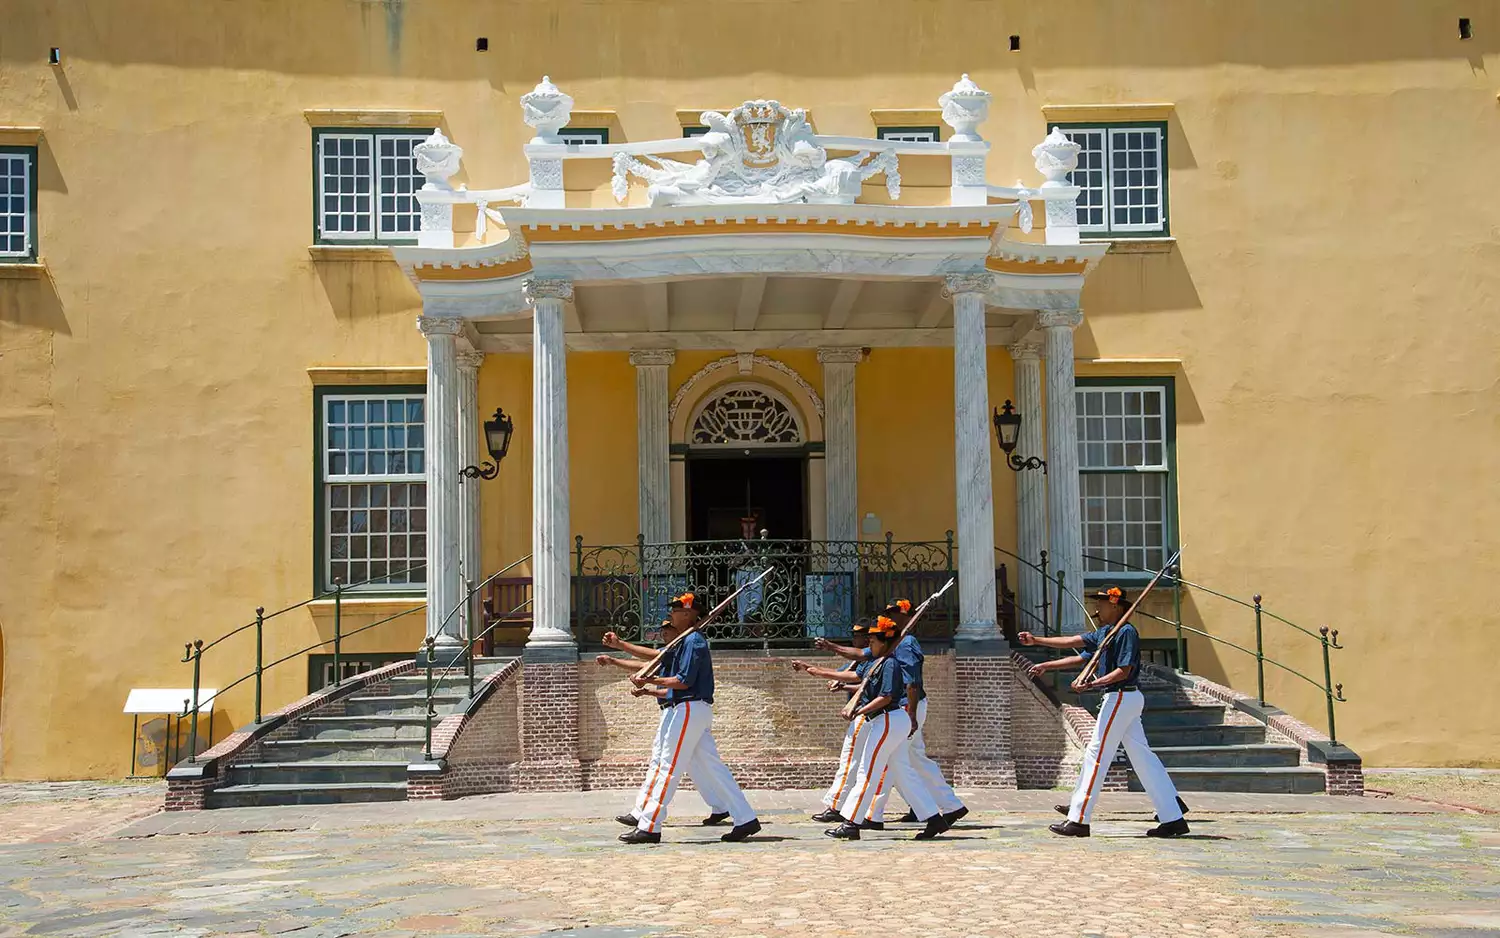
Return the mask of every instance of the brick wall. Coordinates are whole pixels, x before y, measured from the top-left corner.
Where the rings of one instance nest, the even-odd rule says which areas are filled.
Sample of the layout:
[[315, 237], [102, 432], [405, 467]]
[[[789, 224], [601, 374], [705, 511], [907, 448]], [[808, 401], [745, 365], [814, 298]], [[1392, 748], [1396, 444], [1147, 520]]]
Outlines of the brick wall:
[[519, 728], [520, 712], [519, 678], [522, 666], [520, 661], [514, 661], [484, 680], [475, 691], [484, 698], [473, 711], [446, 716], [433, 730], [432, 757], [444, 763], [441, 772], [415, 771], [408, 774], [407, 800], [451, 799], [471, 795], [516, 790], [522, 751]]
[[[948, 722], [954, 741], [951, 758], [943, 761], [951, 783], [958, 786], [1013, 788], [1017, 786], [1016, 768], [1012, 754], [1012, 730], [1013, 666], [1006, 656], [956, 656], [953, 669], [956, 704], [950, 711]], [[929, 723], [932, 719], [934, 702], [929, 702]], [[930, 746], [929, 755], [936, 755]]]
[[1026, 659], [1017, 656], [1011, 660], [1012, 696], [1012, 741], [1018, 787], [1025, 789], [1048, 789], [1071, 783], [1076, 776], [1083, 748], [1070, 733], [1059, 710], [1026, 673]]
[[[521, 762], [517, 769], [516, 785], [519, 789], [538, 791], [580, 791], [584, 784], [580, 760], [580, 674], [587, 668], [598, 670], [599, 666], [590, 662], [528, 662], [523, 659], [519, 690]], [[649, 755], [649, 737], [646, 750]]]

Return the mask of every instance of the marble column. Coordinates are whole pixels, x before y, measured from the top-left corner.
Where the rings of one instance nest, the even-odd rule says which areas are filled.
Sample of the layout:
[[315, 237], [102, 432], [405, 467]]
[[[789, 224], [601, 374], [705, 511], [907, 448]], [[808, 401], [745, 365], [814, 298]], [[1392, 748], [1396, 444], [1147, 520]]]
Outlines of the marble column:
[[[1077, 438], [1073, 332], [1083, 319], [1078, 309], [1038, 311], [1037, 320], [1045, 335], [1046, 380], [1047, 504], [1049, 523], [1049, 559], [1051, 570], [1066, 573], [1065, 586], [1072, 594], [1081, 595], [1083, 566]], [[1085, 630], [1085, 617], [1078, 603], [1066, 598], [1059, 611], [1063, 634], [1076, 634]]]
[[[485, 356], [483, 352], [466, 348], [456, 352], [459, 378], [458, 427], [459, 465], [464, 466], [478, 465], [487, 457], [482, 438], [482, 425], [479, 412], [477, 378]], [[481, 560], [480, 480], [465, 480], [460, 477], [460, 567], [463, 589], [466, 594], [470, 583], [477, 585], [484, 577]], [[467, 639], [480, 631], [478, 614], [480, 597], [470, 597], [467, 609]]]
[[670, 365], [675, 361], [675, 350], [633, 350], [629, 358], [636, 371], [638, 458], [638, 530], [648, 544], [666, 543], [672, 539], [669, 405], [670, 401], [668, 374]]
[[435, 639], [439, 649], [461, 646], [459, 617], [455, 610], [462, 597], [459, 576], [462, 532], [459, 480], [462, 466], [459, 424], [460, 381], [457, 358], [457, 338], [463, 327], [462, 319], [419, 316], [418, 327], [427, 340], [426, 459], [425, 475], [427, 504], [426, 573], [427, 582], [426, 635]]
[[863, 348], [819, 348], [816, 355], [823, 368], [825, 413], [826, 539], [830, 541], [857, 541], [859, 534], [855, 386], [855, 369], [864, 356]]
[[1003, 641], [997, 622], [990, 428], [987, 370], [986, 300], [993, 279], [988, 273], [948, 276], [945, 286], [954, 303], [954, 373], [959, 617], [955, 640], [961, 642]]
[[[1008, 347], [1014, 363], [1015, 409], [1022, 418], [1016, 454], [1025, 457], [1043, 456], [1043, 420], [1040, 364], [1041, 340], [1027, 338]], [[1017, 553], [1029, 563], [1039, 564], [1042, 551], [1047, 548], [1046, 478], [1040, 470], [1023, 470], [1017, 474]], [[1017, 606], [1040, 618], [1045, 588], [1041, 572], [1016, 563]], [[1036, 631], [1041, 623], [1024, 614], [1018, 617], [1017, 629]]]
[[574, 294], [571, 280], [538, 278], [526, 282], [523, 290], [533, 310], [533, 462], [532, 471], [533, 553], [532, 560], [534, 625], [525, 651], [530, 656], [553, 651], [565, 657], [576, 652], [570, 619], [570, 564], [569, 461], [564, 307]]

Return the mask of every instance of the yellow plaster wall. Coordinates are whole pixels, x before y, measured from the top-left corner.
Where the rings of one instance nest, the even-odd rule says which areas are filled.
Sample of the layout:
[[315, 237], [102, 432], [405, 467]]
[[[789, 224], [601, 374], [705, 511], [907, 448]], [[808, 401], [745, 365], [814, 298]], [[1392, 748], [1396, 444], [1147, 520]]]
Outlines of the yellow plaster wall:
[[[1109, 256], [1092, 279], [1078, 336], [1080, 358], [1178, 358], [1180, 504], [1189, 575], [1239, 595], [1261, 590], [1293, 619], [1339, 625], [1349, 649], [1335, 661], [1351, 703], [1341, 708], [1341, 732], [1372, 764], [1500, 764], [1500, 738], [1489, 717], [1484, 583], [1496, 565], [1500, 504], [1485, 496], [1500, 468], [1496, 362], [1500, 197], [1478, 155], [1500, 150], [1493, 70], [1498, 32], [1481, 15], [1448, 0], [1145, 4], [948, 1], [474, 4], [458, 0], [274, 0], [252, 5], [72, 0], [7, 9], [0, 52], [0, 125], [40, 125], [40, 280], [0, 279], [0, 622], [4, 624], [1, 776], [119, 775], [125, 770], [127, 719], [117, 712], [130, 686], [183, 686], [182, 643], [307, 595], [311, 588], [311, 390], [306, 369], [316, 365], [420, 365], [415, 292], [392, 264], [311, 260], [310, 107], [441, 108], [446, 130], [465, 147], [469, 185], [506, 185], [524, 178], [517, 98], [545, 71], [574, 96], [579, 107], [615, 107], [625, 139], [675, 136], [676, 110], [765, 96], [814, 109], [822, 133], [871, 133], [870, 108], [925, 107], [964, 70], [992, 92], [990, 182], [1031, 181], [1030, 148], [1045, 130], [1041, 107], [1056, 104], [1169, 101], [1172, 234], [1169, 254]], [[899, 353], [878, 351], [860, 368], [861, 511], [940, 536], [951, 524], [951, 417], [936, 349], [931, 368], [903, 390], [870, 376], [888, 375]], [[575, 480], [582, 455], [609, 460], [608, 473], [577, 483], [574, 528], [585, 508], [603, 533], [633, 534], [629, 365], [572, 355]], [[499, 479], [484, 487], [486, 561], [493, 566], [529, 550], [529, 441], [519, 433]], [[530, 414], [530, 371], [525, 356], [493, 356], [481, 373], [481, 405]], [[923, 443], [927, 511], [905, 496], [907, 471], [869, 463], [888, 423]], [[324, 621], [307, 611], [278, 619], [275, 648], [292, 649], [319, 639]], [[1268, 693], [1300, 716], [1317, 721], [1321, 700], [1277, 677]], [[1195, 649], [1194, 662], [1247, 687], [1243, 660]], [[1011, 483], [997, 472], [997, 543], [1013, 543]], [[1190, 608], [1243, 641], [1244, 618], [1232, 620], [1201, 603]], [[301, 665], [283, 666], [276, 704], [301, 691]], [[205, 662], [205, 685], [221, 685], [241, 672], [225, 660]], [[227, 697], [219, 727], [245, 720], [249, 698]], [[670, 372], [676, 383], [713, 355], [684, 354]], [[1477, 16], [1476, 39], [1459, 43], [1454, 20]], [[819, 386], [810, 351], [786, 359]], [[1313, 667], [1268, 630], [1269, 648]], [[581, 414], [584, 387], [607, 398]], [[1003, 52], [1005, 35], [1023, 35], [1023, 52]], [[50, 68], [45, 51], [61, 46], [64, 66]], [[910, 403], [882, 421], [877, 405]]]

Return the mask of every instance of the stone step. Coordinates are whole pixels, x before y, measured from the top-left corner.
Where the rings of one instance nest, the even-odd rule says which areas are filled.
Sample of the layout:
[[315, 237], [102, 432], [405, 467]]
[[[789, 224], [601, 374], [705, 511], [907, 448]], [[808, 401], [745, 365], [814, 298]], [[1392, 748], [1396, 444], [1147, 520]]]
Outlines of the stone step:
[[362, 716], [310, 716], [298, 721], [299, 739], [397, 739], [420, 740], [425, 738], [426, 718], [421, 715], [393, 715], [377, 716], [366, 715]]
[[287, 761], [244, 763], [232, 766], [227, 770], [226, 781], [231, 785], [288, 785], [392, 783], [405, 781], [409, 762], [405, 760], [391, 761], [331, 760], [322, 761]]
[[420, 734], [417, 738], [359, 739], [318, 738], [266, 741], [261, 744], [261, 762], [353, 761], [392, 762], [396, 761], [413, 762], [423, 758], [424, 739]]
[[[1192, 701], [1186, 694], [1175, 688], [1157, 688], [1153, 689], [1141, 689], [1145, 699], [1145, 711], [1192, 706]], [[1103, 695], [1095, 693], [1076, 695], [1076, 702], [1092, 712], [1097, 713]], [[1063, 681], [1060, 690], [1066, 695], [1072, 695], [1067, 689], [1067, 681]]]
[[[427, 696], [423, 693], [380, 696], [352, 696], [345, 701], [345, 716], [411, 715], [421, 715], [426, 712]], [[435, 694], [433, 700], [437, 713], [453, 713], [466, 698], [464, 693]]]
[[1213, 725], [1209, 726], [1176, 726], [1148, 728], [1146, 736], [1153, 747], [1195, 747], [1255, 744], [1265, 743], [1265, 727], [1260, 725], [1243, 726], [1237, 725]]
[[205, 805], [210, 808], [283, 805], [306, 805], [406, 800], [406, 781], [377, 783], [333, 783], [304, 785], [290, 784], [255, 784], [226, 786], [208, 792]]
[[[1176, 767], [1168, 770], [1176, 787], [1181, 791], [1205, 791], [1298, 794], [1322, 793], [1325, 789], [1325, 778], [1323, 770], [1313, 767], [1288, 767], [1259, 766], [1218, 768]], [[1133, 771], [1130, 774], [1130, 789], [1135, 792], [1143, 790]]]
[[1161, 707], [1145, 710], [1142, 715], [1142, 724], [1148, 732], [1154, 729], [1196, 726], [1214, 726], [1224, 724], [1225, 707], [1219, 706], [1199, 706], [1188, 704], [1183, 706]]
[[1173, 769], [1177, 767], [1213, 768], [1222, 767], [1297, 767], [1300, 763], [1300, 748], [1296, 745], [1264, 743], [1236, 745], [1153, 747], [1154, 751], [1166, 766]]

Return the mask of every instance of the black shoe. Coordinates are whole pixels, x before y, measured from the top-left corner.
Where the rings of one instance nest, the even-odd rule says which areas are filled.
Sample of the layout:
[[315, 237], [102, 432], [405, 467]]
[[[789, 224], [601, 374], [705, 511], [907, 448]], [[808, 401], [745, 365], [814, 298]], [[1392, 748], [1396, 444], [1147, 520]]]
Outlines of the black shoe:
[[950, 828], [969, 813], [968, 807], [962, 806], [960, 808], [942, 815], [946, 823], [946, 829]]
[[[1189, 809], [1185, 802], [1184, 802], [1179, 795], [1176, 799], [1177, 805], [1180, 811], [1184, 814], [1188, 813]], [[1153, 821], [1159, 822], [1159, 816], [1153, 814]]]
[[1070, 812], [1070, 806], [1065, 804], [1054, 805], [1054, 810], [1058, 813], [1066, 817]]
[[909, 810], [895, 823], [918, 823], [919, 820], [913, 811]]
[[860, 840], [860, 830], [858, 826], [846, 821], [838, 827], [829, 829], [825, 831], [825, 835], [835, 839]]
[[615, 820], [622, 825], [633, 828], [637, 826], [639, 820], [634, 814], [629, 813], [617, 816]]
[[838, 811], [831, 809], [827, 809], [820, 813], [812, 816], [811, 820], [822, 823], [842, 823], [846, 820]]
[[626, 833], [619, 838], [623, 843], [630, 844], [655, 844], [660, 843], [661, 837], [660, 833], [647, 832], [639, 829], [635, 829]]
[[1147, 837], [1169, 838], [1181, 836], [1189, 833], [1189, 827], [1185, 819], [1179, 819], [1159, 825], [1147, 831]]
[[1077, 823], [1070, 821], [1064, 821], [1049, 826], [1049, 830], [1058, 835], [1074, 837], [1090, 837], [1090, 825]]
[[861, 830], [866, 830], [883, 831], [885, 828], [885, 823], [872, 820], [867, 818], [858, 825]]
[[725, 812], [721, 813], [712, 813], [701, 821], [702, 826], [714, 826], [719, 825], [730, 818], [730, 813]]
[[948, 830], [950, 826], [945, 815], [939, 813], [928, 819], [923, 830], [914, 835], [914, 840], [929, 840]]
[[758, 833], [762, 830], [762, 826], [758, 819], [754, 819], [744, 824], [735, 826], [732, 830], [720, 836], [721, 842], [741, 842], [750, 836]]

